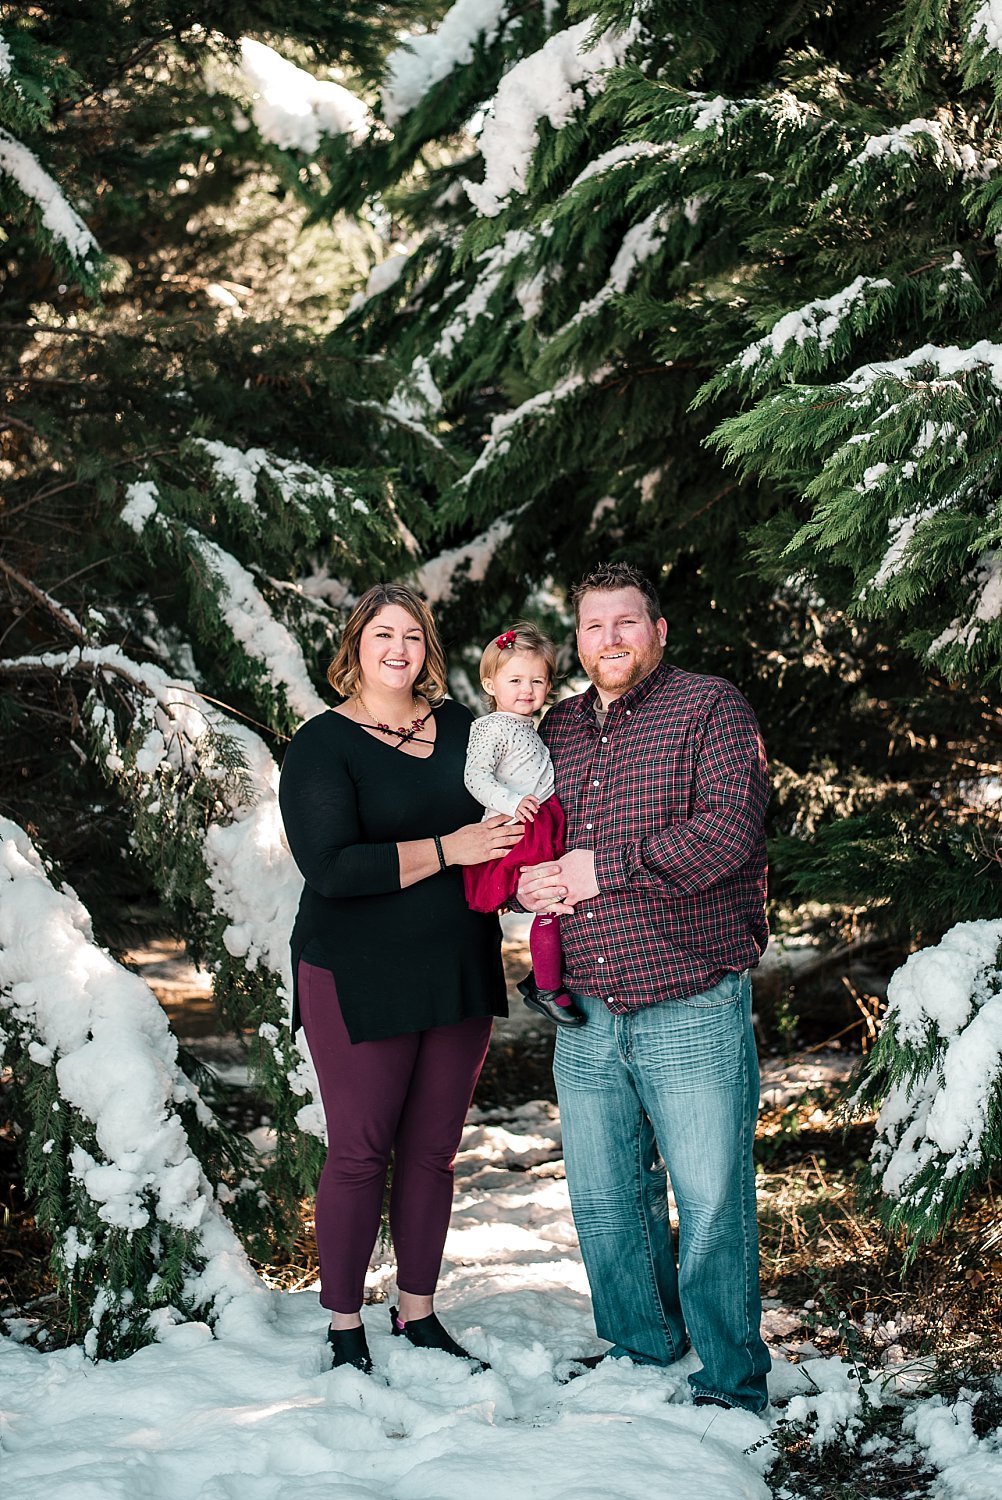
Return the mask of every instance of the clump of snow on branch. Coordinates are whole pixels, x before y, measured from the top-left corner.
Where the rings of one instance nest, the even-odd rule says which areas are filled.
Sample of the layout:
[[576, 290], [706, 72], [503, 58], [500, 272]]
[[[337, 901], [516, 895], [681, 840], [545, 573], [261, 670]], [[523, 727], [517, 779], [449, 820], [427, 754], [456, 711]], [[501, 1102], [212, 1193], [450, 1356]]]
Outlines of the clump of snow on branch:
[[456, 581], [460, 578], [468, 582], [481, 582], [496, 551], [513, 534], [515, 513], [500, 517], [484, 532], [465, 545], [442, 553], [424, 565], [416, 576], [416, 586], [430, 604], [434, 605], [448, 599], [451, 595]]
[[[508, 267], [531, 248], [534, 238], [526, 231], [510, 231], [498, 245], [488, 248], [475, 259], [480, 268], [471, 291], [453, 310], [428, 353], [416, 357], [410, 369], [394, 390], [386, 408], [390, 414], [409, 425], [420, 424], [423, 418], [441, 411], [443, 401], [433, 374], [433, 368], [447, 369], [465, 339], [481, 318], [490, 317], [489, 304], [499, 287]], [[516, 289], [516, 296], [531, 297], [530, 284], [526, 283]]]
[[37, 205], [45, 228], [88, 273], [94, 270], [92, 256], [99, 253], [99, 246], [84, 221], [70, 204], [53, 178], [45, 171], [32, 152], [7, 131], [0, 127], [0, 170], [9, 176], [25, 196]]
[[880, 1111], [872, 1160], [882, 1190], [892, 1198], [903, 1199], [920, 1189], [919, 1178], [935, 1164], [939, 1178], [947, 1180], [979, 1164], [990, 1103], [1002, 1080], [1002, 973], [999, 956], [1002, 945], [1002, 920], [959, 923], [936, 946], [913, 953], [889, 981], [886, 1026], [892, 1028], [897, 1044], [918, 1059], [932, 1040], [937, 1052], [928, 1068], [910, 1073], [891, 1088]]
[[258, 510], [256, 495], [259, 480], [265, 478], [276, 487], [283, 502], [305, 510], [305, 500], [316, 500], [329, 504], [328, 517], [336, 520], [339, 506], [349, 502], [352, 509], [363, 514], [368, 514], [368, 506], [345, 485], [331, 475], [300, 461], [282, 458], [263, 449], [240, 449], [215, 440], [195, 439], [193, 444], [204, 451], [212, 461], [214, 477], [221, 483], [231, 486], [239, 499], [253, 512]]
[[664, 155], [669, 151], [669, 147], [645, 141], [622, 143], [610, 149], [589, 163], [575, 179], [571, 185], [571, 191], [590, 179], [634, 162], [640, 158]]
[[776, 359], [792, 341], [801, 347], [809, 339], [816, 341], [821, 350], [825, 350], [847, 316], [865, 302], [868, 293], [892, 287], [888, 279], [859, 276], [851, 283], [828, 298], [816, 299], [786, 314], [776, 322], [768, 334], [745, 349], [735, 363], [742, 369], [747, 369], [769, 355]]
[[[118, 672], [141, 687], [131, 703], [139, 725], [132, 742], [142, 738], [134, 757], [135, 772], [150, 778], [162, 763], [180, 773], [193, 763], [220, 786], [220, 807], [204, 831], [203, 850], [216, 906], [230, 921], [222, 937], [227, 951], [253, 969], [259, 962], [277, 975], [291, 994], [289, 942], [302, 882], [283, 839], [277, 794], [278, 768], [263, 741], [250, 727], [227, 717], [204, 701], [189, 684], [177, 682], [154, 664], [133, 662], [116, 648], [88, 647], [64, 658], [68, 667], [74, 659]], [[94, 710], [94, 724], [105, 744], [110, 770], [126, 770], [110, 712], [98, 704]], [[227, 790], [225, 768], [213, 749], [213, 736], [222, 736], [236, 745], [242, 761], [239, 795]]]
[[476, 43], [489, 47], [498, 35], [509, 0], [457, 0], [434, 31], [409, 37], [387, 57], [385, 80], [380, 92], [383, 119], [392, 127], [417, 106], [428, 92], [456, 69], [467, 65], [473, 60]]
[[716, 97], [694, 101], [695, 112], [691, 124], [691, 130], [702, 133], [713, 131], [719, 136], [723, 135], [725, 123], [741, 111], [745, 101], [732, 99], [722, 96]]
[[372, 267], [369, 273], [364, 290], [354, 294], [350, 300], [347, 309], [348, 314], [354, 312], [372, 298], [390, 289], [399, 279], [410, 257], [410, 253], [397, 251]]
[[490, 436], [475, 463], [459, 481], [460, 485], [467, 486], [494, 462], [510, 450], [512, 439], [512, 430], [531, 417], [538, 417], [550, 414], [552, 409], [577, 394], [583, 387], [601, 384], [612, 372], [612, 366], [604, 365], [586, 375], [574, 374], [567, 377], [552, 388], [532, 396], [511, 411], [498, 414], [492, 421]]
[[[924, 143], [924, 149], [937, 167], [950, 169], [976, 180], [983, 180], [997, 170], [998, 162], [995, 158], [982, 156], [969, 142], [953, 140], [947, 127], [937, 119], [916, 118], [886, 132], [868, 137], [862, 149], [851, 158], [847, 165], [847, 171], [858, 174], [872, 162], [886, 157], [901, 156], [916, 160], [920, 153], [920, 143]], [[829, 195], [838, 191], [838, 185], [834, 184], [826, 190]]]
[[658, 210], [626, 231], [605, 283], [596, 295], [584, 302], [566, 326], [571, 329], [596, 314], [618, 295], [624, 293], [638, 269], [659, 250], [663, 242], [665, 231], [673, 216], [672, 210], [667, 213]]
[[136, 533], [141, 534], [149, 520], [158, 512], [158, 493], [154, 483], [147, 481], [136, 481], [126, 487], [126, 504], [120, 513], [120, 519]]
[[929, 656], [938, 655], [957, 643], [967, 649], [975, 643], [984, 625], [1002, 617], [1002, 553], [988, 552], [980, 559], [973, 573], [974, 588], [969, 615], [966, 619], [956, 618], [933, 642], [929, 648]]
[[986, 369], [994, 384], [1002, 390], [1002, 345], [984, 339], [968, 347], [924, 345], [900, 359], [861, 366], [841, 382], [851, 393], [863, 393], [879, 380], [894, 379], [914, 384], [918, 371], [929, 381], [948, 381], [980, 369]]
[[254, 123], [263, 139], [283, 149], [294, 149], [310, 154], [316, 152], [324, 136], [346, 136], [356, 145], [368, 136], [371, 123], [370, 113], [364, 103], [343, 86], [332, 80], [322, 80], [289, 62], [264, 44], [245, 37], [241, 42], [241, 74], [253, 93], [252, 114]]
[[972, 19], [968, 35], [970, 42], [976, 42], [983, 34], [985, 50], [1002, 53], [1002, 0], [986, 0], [975, 13]]
[[582, 108], [588, 96], [600, 92], [604, 85], [602, 75], [622, 62], [640, 27], [635, 20], [623, 31], [611, 28], [600, 36], [593, 47], [587, 46], [595, 24], [590, 18], [551, 37], [540, 50], [517, 63], [502, 79], [479, 141], [485, 165], [484, 181], [465, 183], [468, 196], [480, 214], [489, 218], [498, 215], [512, 194], [525, 192], [527, 170], [538, 143], [538, 121], [544, 117], [558, 131]]
[[[306, 720], [323, 711], [326, 705], [313, 686], [299, 642], [273, 614], [249, 571], [231, 554], [193, 528], [182, 524], [178, 529], [217, 582], [213, 597], [223, 621], [249, 658], [264, 665], [270, 685], [281, 690], [291, 711]], [[127, 501], [120, 518], [139, 533], [149, 519], [157, 515], [157, 490], [150, 481], [132, 483], [126, 488]], [[245, 468], [236, 471], [235, 480], [239, 485], [250, 472]], [[240, 494], [245, 503], [253, 504], [253, 492]]]
[[[1, 34], [0, 36], [0, 82], [9, 79], [12, 71], [13, 63], [13, 57], [10, 47]], [[15, 81], [14, 86], [17, 92], [21, 92], [20, 87]]]
[[895, 516], [888, 522], [888, 547], [872, 580], [872, 588], [882, 587], [902, 571], [911, 541], [922, 523], [937, 514], [941, 507], [932, 505], [910, 515]]
[[275, 618], [247, 569], [231, 554], [193, 529], [185, 526], [184, 531], [193, 549], [201, 556], [216, 579], [215, 604], [235, 639], [251, 659], [263, 663], [272, 686], [281, 688], [291, 711], [303, 719], [313, 718], [327, 707], [313, 686], [300, 645], [285, 625]]
[[[95, 1206], [98, 1220], [129, 1235], [153, 1222], [194, 1235], [194, 1253], [208, 1262], [202, 1271], [192, 1265], [186, 1292], [192, 1306], [222, 1308], [234, 1299], [265, 1292], [221, 1210], [193, 1152], [176, 1106], [190, 1101], [205, 1120], [212, 1118], [177, 1062], [177, 1046], [161, 1006], [143, 979], [118, 964], [95, 943], [88, 914], [71, 889], [55, 890], [27, 834], [9, 820], [0, 818], [0, 973], [1, 1047], [17, 1031], [35, 1063], [55, 1070], [61, 1100], [94, 1128], [95, 1152], [75, 1143], [70, 1158], [71, 1175]], [[69, 1266], [95, 1253], [95, 1239], [74, 1229], [69, 1230], [64, 1257]], [[97, 1348], [97, 1327], [92, 1327], [84, 1346], [93, 1355]]]

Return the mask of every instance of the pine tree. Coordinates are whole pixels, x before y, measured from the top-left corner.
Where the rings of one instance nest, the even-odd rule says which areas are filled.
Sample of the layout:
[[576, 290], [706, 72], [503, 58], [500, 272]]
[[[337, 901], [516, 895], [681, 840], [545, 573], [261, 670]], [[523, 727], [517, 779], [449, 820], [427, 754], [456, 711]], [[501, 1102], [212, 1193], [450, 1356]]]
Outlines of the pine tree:
[[[186, 1080], [173, 1084], [191, 1172], [201, 1162], [204, 1194], [258, 1244], [295, 1226], [300, 1195], [314, 1186], [324, 1125], [310, 1062], [289, 1033], [287, 945], [300, 879], [282, 842], [275, 790], [281, 747], [299, 722], [322, 707], [323, 670], [351, 591], [405, 570], [427, 525], [424, 489], [443, 484], [443, 451], [388, 407], [394, 379], [384, 365], [357, 354], [337, 330], [344, 300], [380, 244], [369, 224], [307, 222], [325, 187], [311, 156], [321, 138], [355, 139], [368, 109], [332, 75], [351, 65], [364, 82], [402, 25], [420, 22], [423, 3], [326, 5], [306, 0], [284, 7], [279, 36], [274, 6], [101, 3], [0, 6], [0, 208], [4, 213], [0, 458], [4, 480], [3, 811], [14, 819], [3, 846], [12, 862], [47, 860], [54, 900], [67, 879], [87, 915], [75, 919], [81, 943], [119, 947], [123, 910], [149, 910], [213, 971], [216, 1002], [228, 1025], [245, 1038], [276, 1129], [274, 1156], [253, 1162], [216, 1126]], [[11, 1070], [26, 1165], [75, 1330], [91, 1329], [90, 1352], [120, 1354], [148, 1337], [166, 1307], [202, 1316], [213, 1300], [185, 1288], [208, 1253], [194, 1223], [174, 1223], [146, 1199], [135, 1211], [144, 1223], [107, 1225], [75, 1161], [113, 1167], [96, 1120], [62, 1088], [71, 1070], [61, 1040], [41, 1042], [18, 1007], [17, 986], [32, 982], [12, 935], [0, 946], [2, 1063]], [[108, 959], [103, 981], [112, 991], [122, 978]], [[44, 945], [38, 945], [36, 984], [47, 974]]]
[[[465, 471], [436, 506], [446, 557], [424, 574], [460, 630], [483, 633], [524, 603], [527, 584], [544, 604], [554, 585], [606, 556], [627, 556], [663, 579], [675, 659], [737, 680], [760, 713], [774, 759], [773, 857], [777, 900], [821, 905], [821, 931], [834, 919], [909, 943], [935, 941], [957, 918], [990, 919], [1000, 910], [1002, 833], [997, 815], [1000, 635], [997, 324], [1000, 33], [992, 4], [765, 5], [628, 3], [539, 6], [540, 46], [514, 3], [478, 8], [459, 0], [435, 35], [389, 60], [374, 130], [333, 184], [328, 207], [357, 202], [367, 154], [374, 188], [411, 236], [411, 247], [352, 315], [362, 347], [410, 366], [394, 397], [465, 458]], [[905, 1223], [941, 1223], [927, 1199]]]

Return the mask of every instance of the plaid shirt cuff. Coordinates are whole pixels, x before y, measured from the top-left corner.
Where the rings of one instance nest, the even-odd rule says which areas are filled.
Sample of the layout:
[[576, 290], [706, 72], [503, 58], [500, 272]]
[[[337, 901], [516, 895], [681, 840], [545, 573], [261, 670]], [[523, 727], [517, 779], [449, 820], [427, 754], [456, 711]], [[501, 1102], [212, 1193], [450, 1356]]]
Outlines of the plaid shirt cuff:
[[630, 875], [635, 862], [630, 856], [635, 846], [631, 843], [618, 846], [605, 846], [594, 851], [594, 871], [600, 894], [626, 889], [630, 883]]

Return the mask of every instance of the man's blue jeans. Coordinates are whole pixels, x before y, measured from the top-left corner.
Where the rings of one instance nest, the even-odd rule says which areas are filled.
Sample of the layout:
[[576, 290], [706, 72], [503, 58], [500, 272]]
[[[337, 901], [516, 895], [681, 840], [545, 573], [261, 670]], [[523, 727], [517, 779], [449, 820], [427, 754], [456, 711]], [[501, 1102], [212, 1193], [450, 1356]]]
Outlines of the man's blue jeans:
[[[597, 1334], [650, 1363], [670, 1364], [688, 1348], [687, 1330], [704, 1367], [689, 1378], [693, 1392], [757, 1412], [767, 1405], [766, 1375], [771, 1359], [761, 1338], [755, 1186], [752, 1148], [759, 1093], [759, 1073], [752, 1026], [750, 976], [732, 973], [703, 995], [662, 1002], [625, 1015], [613, 1015], [599, 998], [574, 994], [587, 1019], [585, 1027], [558, 1029], [554, 1064], [571, 1203], [592, 1294]], [[666, 1167], [679, 1211], [679, 1261], [676, 1269], [668, 1215]]]

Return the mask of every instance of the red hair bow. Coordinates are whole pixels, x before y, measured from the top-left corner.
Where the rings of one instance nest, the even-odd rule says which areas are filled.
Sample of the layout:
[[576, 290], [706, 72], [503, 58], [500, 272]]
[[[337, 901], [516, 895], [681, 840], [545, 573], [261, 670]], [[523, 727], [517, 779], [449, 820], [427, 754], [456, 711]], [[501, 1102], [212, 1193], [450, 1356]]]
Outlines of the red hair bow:
[[499, 648], [514, 648], [517, 638], [517, 633], [513, 628], [497, 636], [496, 643]]

